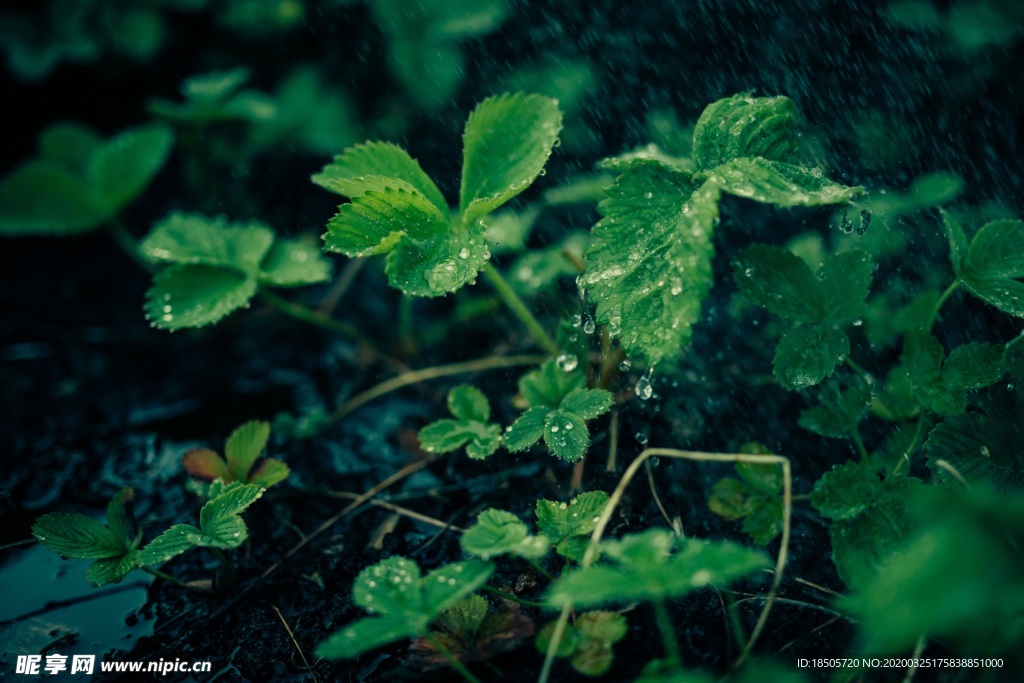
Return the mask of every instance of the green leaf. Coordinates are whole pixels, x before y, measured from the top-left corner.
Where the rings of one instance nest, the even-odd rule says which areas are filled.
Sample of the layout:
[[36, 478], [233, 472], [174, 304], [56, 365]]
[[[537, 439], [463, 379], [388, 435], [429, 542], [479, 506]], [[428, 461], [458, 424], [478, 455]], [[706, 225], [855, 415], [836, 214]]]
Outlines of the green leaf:
[[202, 265], [179, 265], [165, 270], [154, 277], [153, 286], [148, 290], [145, 308], [147, 318], [153, 326], [163, 329], [174, 330], [190, 327], [200, 327], [215, 323], [234, 311], [245, 306], [256, 293], [257, 285], [254, 279], [222, 268]]
[[920, 330], [914, 330], [906, 334], [902, 359], [916, 396], [923, 406], [934, 412], [945, 415], [955, 415], [965, 412], [967, 405], [967, 391], [991, 385], [1003, 376], [1002, 347], [997, 345], [972, 343], [962, 345], [953, 350], [945, 361], [941, 344], [929, 334]]
[[541, 406], [549, 408], [555, 408], [560, 406], [570, 393], [585, 387], [586, 377], [582, 372], [575, 370], [566, 372], [553, 360], [548, 360], [538, 368], [527, 373], [518, 380], [518, 388], [531, 406]]
[[350, 658], [363, 652], [400, 639], [425, 634], [430, 623], [449, 606], [480, 588], [490, 577], [495, 567], [489, 562], [473, 560], [451, 564], [434, 571], [423, 577], [416, 563], [404, 557], [392, 556], [362, 571], [356, 579], [353, 591], [353, 602], [380, 616], [364, 619], [349, 625], [320, 644], [317, 649], [317, 656], [333, 659]]
[[229, 485], [224, 491], [206, 503], [200, 511], [200, 526], [204, 532], [209, 533], [208, 527], [217, 522], [229, 518], [238, 516], [263, 495], [264, 489], [258, 485], [237, 483]]
[[608, 412], [615, 401], [611, 392], [603, 389], [575, 389], [564, 397], [560, 405], [563, 411], [574, 414], [585, 420], [593, 419]]
[[260, 265], [258, 278], [261, 284], [277, 287], [295, 287], [329, 281], [332, 273], [332, 263], [324, 257], [319, 247], [302, 240], [276, 240], [264, 257]]
[[549, 412], [545, 420], [543, 439], [552, 454], [568, 462], [574, 462], [580, 460], [584, 455], [590, 443], [589, 432], [583, 418], [565, 410], [556, 410]]
[[372, 191], [382, 191], [387, 188], [417, 191], [445, 216], [448, 211], [448, 206], [436, 185], [426, 174], [417, 162], [406, 151], [394, 144], [382, 142], [369, 142], [348, 148], [343, 154], [335, 156], [333, 162], [325, 166], [320, 173], [312, 177], [313, 182], [326, 189], [354, 199]]
[[230, 435], [225, 446], [226, 461], [232, 472], [235, 481], [247, 481], [249, 473], [253, 465], [265, 448], [269, 439], [270, 431], [270, 423], [259, 421], [250, 421], [235, 429]]
[[690, 340], [692, 327], [699, 317], [701, 304], [711, 287], [712, 232], [717, 221], [719, 190], [711, 183], [694, 192], [688, 176], [660, 163], [646, 161], [628, 170], [619, 177], [599, 206], [603, 218], [593, 228], [593, 242], [587, 253], [588, 267], [579, 280], [597, 303], [597, 323], [608, 325], [609, 334], [618, 338], [629, 356], [644, 355], [650, 365], [677, 354]]
[[151, 232], [141, 243], [139, 249], [141, 254], [154, 263], [163, 263], [228, 267], [247, 274], [255, 274], [274, 241], [274, 235], [270, 228], [258, 222], [230, 224], [222, 217], [212, 218], [196, 214], [185, 214], [175, 212], [156, 224]]
[[57, 123], [46, 129], [41, 135], [39, 141], [39, 158], [63, 164], [79, 176], [83, 176], [93, 155], [103, 144], [101, 137], [92, 128], [78, 122], [68, 121]]
[[134, 515], [134, 491], [129, 487], [124, 487], [114, 495], [107, 508], [107, 527], [115, 538], [119, 539], [124, 548], [131, 547], [136, 541], [138, 530]]
[[945, 486], [958, 486], [954, 476], [936, 463], [940, 460], [947, 462], [969, 483], [987, 483], [1000, 489], [1020, 488], [1024, 482], [1024, 424], [1020, 417], [1024, 412], [1024, 407], [1016, 392], [991, 390], [979, 399], [979, 411], [948, 417], [929, 433], [925, 448], [929, 456], [928, 464], [941, 484]]
[[138, 566], [142, 567], [160, 564], [196, 546], [202, 535], [201, 531], [193, 526], [185, 524], [177, 524], [162, 533], [145, 546], [139, 553], [137, 560]]
[[547, 599], [554, 605], [560, 606], [570, 603], [578, 607], [594, 606], [610, 602], [655, 601], [676, 597], [711, 584], [723, 586], [733, 580], [752, 573], [770, 564], [766, 555], [727, 542], [710, 542], [693, 539], [677, 539], [667, 530], [651, 529], [644, 532], [627, 536], [620, 540], [604, 543], [604, 558], [612, 562], [565, 573], [559, 577], [548, 592]]
[[834, 438], [852, 438], [856, 435], [859, 422], [867, 413], [873, 399], [873, 387], [858, 378], [853, 378], [845, 389], [837, 380], [823, 384], [818, 394], [819, 405], [807, 409], [801, 412], [799, 426], [824, 436]]
[[964, 229], [956, 218], [950, 213], [944, 210], [939, 210], [947, 233], [950, 246], [950, 259], [955, 274], [959, 277], [963, 268], [963, 263], [965, 259], [969, 248], [969, 244]]
[[272, 458], [265, 458], [251, 471], [247, 481], [263, 488], [268, 488], [288, 478], [290, 474], [290, 470], [287, 465], [279, 460]]
[[92, 563], [87, 570], [85, 577], [92, 586], [100, 586], [114, 583], [118, 583], [136, 567], [137, 552], [133, 551], [118, 557], [100, 559]]
[[804, 261], [787, 249], [766, 245], [753, 245], [742, 250], [737, 260], [733, 262], [734, 278], [739, 289], [752, 302], [771, 313], [795, 322], [814, 323], [823, 321], [826, 315], [824, 296], [820, 282]]
[[556, 544], [575, 536], [581, 537], [588, 536], [593, 532], [597, 521], [608, 501], [608, 495], [601, 491], [593, 491], [580, 494], [567, 503], [541, 499], [537, 501], [535, 511], [538, 529], [542, 534]]
[[893, 556], [914, 530], [914, 521], [909, 510], [909, 498], [923, 486], [919, 480], [905, 477], [889, 478], [882, 482], [868, 464], [857, 463], [836, 467], [816, 484], [811, 496], [812, 505], [825, 516], [833, 519], [830, 529], [834, 560], [841, 578], [853, 589], [859, 589], [872, 582], [879, 567]]
[[115, 213], [134, 199], [149, 183], [165, 162], [173, 143], [173, 133], [164, 125], [151, 125], [130, 130], [117, 136], [103, 144], [91, 157], [87, 174], [98, 201]]
[[817, 168], [812, 169], [757, 157], [746, 157], [731, 160], [707, 172], [697, 173], [696, 180], [705, 178], [725, 192], [762, 203], [768, 203], [783, 207], [810, 206], [820, 206], [844, 203], [865, 192], [862, 187], [848, 187], [830, 180]]
[[515, 420], [513, 424], [507, 428], [503, 440], [506, 447], [510, 452], [518, 452], [526, 450], [539, 441], [543, 435], [546, 422], [550, 409], [543, 407], [535, 407], [528, 410]]
[[739, 94], [715, 102], [705, 108], [696, 125], [693, 137], [693, 158], [702, 169], [710, 169], [732, 159], [740, 157], [763, 157], [767, 159], [785, 160], [798, 148], [797, 128], [799, 119], [799, 112], [794, 102], [786, 97], [754, 98], [746, 94]]
[[526, 525], [513, 514], [505, 511], [491, 508], [483, 511], [478, 515], [476, 523], [463, 534], [460, 540], [460, 544], [464, 552], [486, 560], [499, 555], [510, 554], [533, 560], [537, 560], [547, 554], [550, 544], [544, 536], [531, 536]]
[[716, 514], [728, 520], [744, 519], [743, 529], [759, 545], [768, 545], [783, 529], [783, 511], [780, 493], [783, 482], [780, 468], [775, 465], [747, 463], [736, 463], [735, 468], [742, 480], [725, 477], [716, 484], [708, 501], [709, 508]]
[[562, 118], [555, 100], [537, 95], [517, 93], [491, 97], [479, 104], [469, 117], [464, 132], [463, 170], [460, 191], [460, 207], [466, 224], [491, 212], [527, 188], [541, 172], [551, 152], [562, 126]]
[[1024, 317], [1024, 263], [1024, 220], [997, 220], [987, 224], [980, 229], [969, 247], [960, 272], [960, 279], [966, 289], [977, 297], [1002, 310], [1018, 317]]
[[18, 169], [0, 183], [0, 234], [11, 236], [31, 234], [49, 234], [62, 235], [79, 233], [96, 227], [110, 218], [110, 212], [97, 201], [85, 181], [62, 165], [49, 161], [32, 161]]
[[104, 525], [84, 515], [76, 513], [50, 513], [38, 518], [32, 528], [33, 534], [44, 547], [66, 558], [85, 559], [98, 559], [119, 557], [125, 553], [126, 543]]
[[981, 343], [967, 343], [953, 349], [943, 366], [942, 377], [946, 384], [969, 390], [982, 388], [990, 385], [1001, 379], [1004, 373], [1002, 363], [1003, 349], [1001, 345]]
[[[603, 675], [610, 668], [613, 658], [612, 645], [625, 637], [628, 627], [625, 617], [617, 612], [601, 611], [589, 611], [579, 615], [574, 624], [567, 624], [555, 656], [563, 658], [570, 657], [573, 668], [584, 675], [593, 676]], [[557, 622], [551, 622], [540, 631], [534, 643], [540, 652], [547, 652]]]
[[832, 374], [835, 368], [850, 352], [850, 342], [845, 332], [838, 328], [819, 325], [802, 325], [794, 328], [780, 340], [773, 362], [773, 372], [784, 388], [791, 390], [803, 389], [817, 384]]
[[447, 400], [449, 411], [460, 420], [467, 421], [486, 422], [490, 417], [490, 405], [482, 391], [468, 384], [463, 384], [455, 387], [449, 392]]

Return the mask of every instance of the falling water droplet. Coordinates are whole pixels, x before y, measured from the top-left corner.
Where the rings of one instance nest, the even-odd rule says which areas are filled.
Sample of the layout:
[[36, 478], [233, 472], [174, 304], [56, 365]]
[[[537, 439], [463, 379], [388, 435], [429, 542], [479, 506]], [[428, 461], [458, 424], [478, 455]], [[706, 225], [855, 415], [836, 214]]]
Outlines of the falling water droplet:
[[644, 375], [638, 380], [635, 388], [636, 394], [640, 399], [645, 401], [649, 399], [653, 396], [653, 387], [651, 382], [653, 374], [653, 366], [648, 368]]

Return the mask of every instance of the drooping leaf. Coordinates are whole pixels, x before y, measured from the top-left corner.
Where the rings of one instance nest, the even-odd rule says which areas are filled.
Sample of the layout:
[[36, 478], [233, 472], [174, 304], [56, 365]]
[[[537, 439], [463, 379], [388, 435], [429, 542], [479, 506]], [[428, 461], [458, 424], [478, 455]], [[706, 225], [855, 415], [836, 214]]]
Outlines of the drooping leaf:
[[844, 186], [829, 179], [818, 168], [809, 168], [756, 157], [745, 157], [730, 160], [706, 172], [698, 173], [696, 178], [705, 177], [725, 192], [759, 202], [784, 207], [809, 206], [820, 206], [843, 203], [863, 193], [863, 188]]
[[515, 93], [488, 98], [478, 105], [468, 119], [463, 137], [464, 143], [463, 169], [460, 193], [460, 206], [464, 222], [471, 222], [494, 210], [527, 188], [541, 172], [551, 152], [562, 126], [562, 117], [555, 100], [538, 95]]
[[987, 224], [978, 231], [966, 252], [959, 275], [964, 287], [975, 296], [1004, 311], [1018, 317], [1024, 317], [1024, 228], [1024, 220], [997, 220]]
[[710, 169], [737, 157], [762, 157], [766, 159], [785, 160], [797, 149], [797, 132], [799, 112], [794, 102], [786, 97], [755, 98], [745, 94], [740, 94], [719, 100], [705, 108], [696, 125], [693, 137], [693, 158], [701, 169]]
[[570, 603], [578, 607], [597, 606], [605, 603], [658, 600], [676, 597], [711, 584], [722, 585], [767, 566], [770, 562], [763, 553], [725, 542], [709, 542], [693, 539], [677, 539], [671, 532], [661, 529], [652, 529], [603, 544], [603, 558], [610, 561], [583, 569], [565, 573], [553, 584], [547, 595], [549, 602], [558, 606]]
[[491, 508], [480, 513], [475, 524], [462, 535], [460, 544], [464, 552], [486, 560], [499, 555], [510, 554], [533, 560], [541, 558], [548, 552], [550, 541], [543, 536], [530, 535], [527, 526], [512, 513]]

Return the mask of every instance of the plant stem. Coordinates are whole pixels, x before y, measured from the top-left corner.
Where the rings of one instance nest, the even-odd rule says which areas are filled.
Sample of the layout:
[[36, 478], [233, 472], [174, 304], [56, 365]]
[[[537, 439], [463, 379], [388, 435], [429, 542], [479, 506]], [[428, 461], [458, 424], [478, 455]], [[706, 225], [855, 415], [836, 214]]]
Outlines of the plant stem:
[[221, 563], [224, 569], [228, 579], [231, 583], [235, 583], [237, 580], [237, 576], [234, 565], [230, 558], [217, 548], [209, 548]]
[[868, 452], [858, 432], [855, 428], [852, 437], [862, 461], [867, 461], [869, 457]]
[[960, 280], [957, 279], [947, 287], [945, 291], [941, 294], [934, 307], [928, 321], [927, 328], [929, 330], [933, 327], [937, 319], [942, 306], [945, 302], [960, 286]]
[[535, 338], [538, 343], [549, 353], [556, 356], [561, 352], [557, 343], [551, 338], [512, 287], [490, 262], [484, 264], [483, 273], [509, 308], [520, 320]]
[[544, 568], [535, 561], [527, 559], [527, 561], [536, 571], [549, 580], [554, 580], [554, 576], [550, 573]]
[[153, 272], [153, 266], [145, 260], [139, 252], [138, 243], [120, 220], [115, 217], [108, 222], [107, 226], [108, 232], [114, 241], [135, 263], [148, 272]]
[[549, 606], [543, 603], [525, 600], [511, 594], [499, 590], [486, 585], [483, 585], [482, 590], [502, 599], [514, 602], [529, 607], [544, 608]]
[[356, 341], [363, 341], [356, 328], [322, 313], [293, 302], [267, 289], [260, 289], [260, 296], [272, 306], [282, 313], [296, 319], [342, 335]]
[[451, 652], [432, 632], [428, 631], [425, 637], [448, 661], [451, 665], [464, 679], [470, 683], [481, 683], [462, 663], [458, 658], [454, 656]]
[[188, 589], [190, 586], [176, 577], [156, 569], [149, 567], [140, 567], [143, 571], [163, 580], [167, 581], [177, 586]]
[[662, 637], [666, 663], [671, 667], [679, 666], [681, 663], [681, 658], [667, 606], [663, 598], [655, 601], [652, 604], [655, 614], [657, 626]]

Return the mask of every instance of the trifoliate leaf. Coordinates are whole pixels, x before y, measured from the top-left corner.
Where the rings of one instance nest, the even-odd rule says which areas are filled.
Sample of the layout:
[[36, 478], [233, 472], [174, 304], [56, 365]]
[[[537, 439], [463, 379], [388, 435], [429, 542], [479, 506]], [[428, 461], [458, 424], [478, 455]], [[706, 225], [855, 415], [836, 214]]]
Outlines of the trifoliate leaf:
[[882, 482], [871, 466], [863, 463], [851, 463], [835, 467], [817, 482], [811, 495], [812, 505], [824, 516], [833, 519], [830, 529], [834, 561], [841, 577], [851, 588], [858, 589], [872, 581], [878, 567], [889, 559], [913, 530], [913, 520], [909, 512], [909, 497], [923, 485], [918, 479], [904, 477], [891, 477]]
[[195, 214], [185, 214], [175, 212], [156, 224], [150, 234], [140, 243], [139, 252], [153, 263], [218, 266], [232, 268], [243, 273], [255, 273], [274, 240], [274, 235], [270, 228], [259, 222], [231, 224], [221, 217], [212, 218]]
[[[625, 617], [617, 612], [601, 611], [590, 611], [579, 615], [574, 624], [567, 624], [555, 656], [563, 658], [571, 657], [572, 668], [585, 675], [600, 676], [607, 672], [613, 661], [612, 646], [626, 636], [628, 627]], [[539, 652], [547, 652], [557, 622], [550, 622], [538, 634], [535, 644]]]
[[538, 368], [530, 371], [521, 377], [518, 382], [519, 390], [531, 406], [541, 406], [551, 408], [559, 407], [569, 394], [574, 391], [586, 387], [586, 377], [582, 372], [575, 370], [565, 371], [555, 361], [547, 361]]
[[490, 406], [485, 396], [476, 388], [469, 385], [459, 385], [450, 391], [448, 397], [448, 410], [458, 419], [443, 419], [426, 426], [420, 432], [419, 437], [423, 448], [430, 452], [450, 452], [465, 445], [468, 457], [475, 459], [483, 459], [494, 453], [501, 444], [501, 430], [499, 425], [486, 423], [490, 416]]
[[820, 206], [843, 203], [863, 193], [863, 188], [844, 186], [829, 179], [817, 168], [812, 169], [757, 157], [746, 157], [730, 160], [706, 172], [699, 172], [694, 179], [706, 178], [725, 192], [759, 202], [772, 204], [783, 207], [810, 206]]
[[851, 438], [856, 434], [857, 426], [870, 407], [873, 397], [873, 390], [871, 386], [859, 378], [852, 378], [845, 388], [836, 379], [822, 385], [817, 397], [819, 404], [802, 411], [799, 420], [799, 426], [827, 437], [836, 438]]
[[486, 560], [502, 554], [510, 554], [533, 560], [541, 558], [548, 552], [550, 541], [543, 536], [530, 536], [527, 526], [512, 513], [492, 508], [479, 513], [475, 524], [462, 535], [460, 542], [463, 551], [470, 555], [474, 555]]
[[601, 491], [593, 491], [580, 494], [567, 503], [539, 499], [535, 508], [538, 530], [557, 545], [570, 537], [585, 537], [591, 534], [608, 500], [608, 495]]
[[783, 510], [780, 492], [783, 482], [780, 468], [775, 465], [744, 463], [736, 463], [735, 468], [741, 479], [725, 477], [716, 484], [708, 500], [709, 508], [716, 514], [728, 520], [743, 519], [743, 529], [759, 545], [768, 545], [783, 529]]
[[939, 481], [946, 486], [958, 486], [957, 481], [953, 475], [937, 464], [939, 460], [947, 461], [968, 483], [986, 483], [1001, 489], [1019, 488], [1024, 482], [1024, 424], [1024, 407], [1016, 392], [991, 390], [979, 399], [979, 410], [948, 417], [930, 432], [925, 448], [929, 456], [928, 464]]
[[555, 100], [540, 96], [517, 93], [492, 97], [479, 104], [468, 119], [463, 137], [464, 143], [463, 171], [460, 192], [460, 207], [466, 224], [494, 210], [527, 188], [541, 172], [551, 152], [562, 126], [562, 118]]
[[491, 563], [480, 560], [472, 560], [451, 564], [434, 571], [423, 577], [416, 563], [404, 557], [393, 556], [361, 571], [353, 588], [353, 602], [378, 615], [355, 622], [322, 642], [316, 650], [317, 656], [332, 659], [351, 658], [363, 652], [402, 638], [425, 634], [431, 622], [454, 603], [480, 588], [490, 577], [495, 568]]
[[998, 345], [974, 343], [964, 344], [954, 349], [945, 360], [941, 344], [929, 334], [919, 329], [906, 333], [902, 361], [916, 396], [923, 406], [934, 412], [945, 415], [955, 415], [963, 413], [967, 407], [967, 391], [988, 386], [999, 380], [1004, 374], [1002, 362], [1003, 347]]
[[802, 325], [794, 328], [780, 339], [773, 361], [773, 372], [783, 387], [789, 390], [797, 390], [816, 385], [833, 373], [837, 364], [842, 362], [850, 353], [850, 342], [845, 332], [838, 328], [819, 325]]
[[234, 481], [246, 482], [252, 466], [266, 447], [270, 434], [270, 424], [262, 421], [250, 421], [236, 428], [229, 436], [225, 446], [225, 459], [234, 477]]
[[553, 584], [546, 597], [552, 604], [560, 606], [569, 603], [579, 607], [594, 606], [612, 602], [651, 601], [677, 597], [712, 584], [722, 586], [735, 579], [770, 565], [767, 555], [727, 542], [709, 542], [693, 539], [678, 539], [668, 530], [652, 529], [603, 544], [603, 559], [610, 561], [583, 569], [565, 573]]
[[703, 169], [710, 169], [737, 157], [762, 157], [766, 159], [786, 160], [798, 146], [797, 132], [799, 112], [794, 102], [786, 97], [754, 98], [746, 94], [740, 94], [719, 100], [705, 108], [696, 125], [693, 137], [693, 160]]
[[960, 280], [966, 289], [977, 297], [1002, 310], [1018, 317], [1024, 317], [1024, 256], [1024, 220], [996, 220], [983, 226], [970, 244], [960, 270]]
[[312, 177], [313, 182], [329, 190], [354, 199], [372, 191], [381, 191], [387, 188], [416, 191], [425, 198], [440, 212], [446, 215], [448, 211], [447, 204], [436, 185], [426, 174], [417, 162], [406, 151], [394, 144], [382, 142], [367, 142], [347, 149], [343, 154], [335, 156], [333, 162], [325, 166], [320, 173]]
[[127, 131], [106, 142], [93, 153], [86, 173], [97, 200], [113, 214], [136, 198], [164, 164], [173, 143], [173, 133], [164, 125], [152, 125]]
[[261, 284], [277, 287], [294, 287], [330, 281], [332, 269], [331, 262], [325, 258], [319, 247], [303, 240], [276, 240], [260, 264], [258, 278]]
[[688, 176], [660, 163], [649, 161], [630, 168], [618, 178], [598, 207], [604, 217], [593, 228], [594, 241], [587, 253], [588, 267], [579, 280], [597, 303], [597, 322], [608, 325], [609, 332], [620, 339], [628, 355], [644, 355], [652, 366], [664, 358], [674, 356], [690, 339], [692, 325], [699, 319], [700, 307], [711, 286], [712, 231], [718, 219], [718, 188], [708, 184], [694, 192]]
[[244, 307], [257, 292], [257, 284], [254, 279], [224, 268], [199, 265], [174, 266], [154, 276], [153, 286], [147, 291], [146, 316], [153, 326], [163, 329], [174, 330], [190, 327], [200, 327], [215, 323], [237, 309]]

